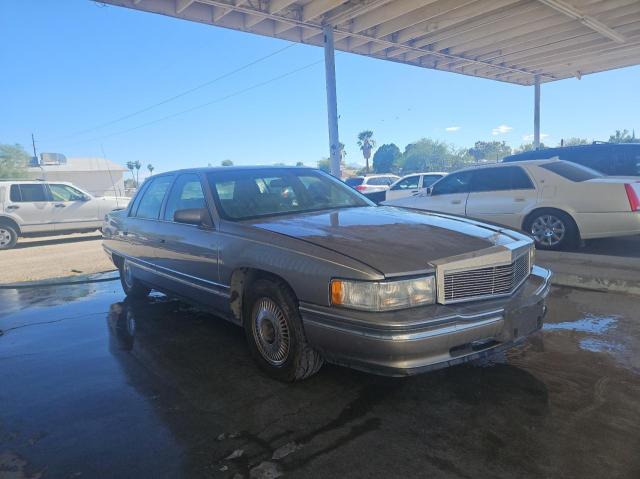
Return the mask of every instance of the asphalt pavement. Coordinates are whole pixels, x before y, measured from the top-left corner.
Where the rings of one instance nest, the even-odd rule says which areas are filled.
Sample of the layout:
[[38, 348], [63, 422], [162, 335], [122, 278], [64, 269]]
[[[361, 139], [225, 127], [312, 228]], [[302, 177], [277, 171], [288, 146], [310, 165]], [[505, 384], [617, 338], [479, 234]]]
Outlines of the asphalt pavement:
[[486, 361], [458, 366], [410, 378], [388, 379], [329, 365], [307, 381], [291, 385], [269, 380], [253, 364], [240, 329], [180, 302], [158, 295], [136, 304], [125, 300], [118, 281], [0, 290], [0, 478], [210, 478], [270, 477], [323, 478], [333, 477], [528, 478], [639, 478], [640, 474], [640, 315], [637, 297], [557, 288], [551, 293], [546, 326], [522, 346]]

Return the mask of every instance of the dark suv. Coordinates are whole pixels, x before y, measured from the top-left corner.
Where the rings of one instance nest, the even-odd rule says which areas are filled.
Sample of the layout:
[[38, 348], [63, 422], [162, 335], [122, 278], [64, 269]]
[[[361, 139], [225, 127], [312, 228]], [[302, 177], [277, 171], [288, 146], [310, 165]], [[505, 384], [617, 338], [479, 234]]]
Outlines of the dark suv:
[[569, 161], [589, 167], [606, 175], [613, 176], [640, 176], [640, 143], [626, 143], [622, 144], [606, 143], [592, 143], [594, 144], [551, 148], [547, 148], [525, 152], [505, 157], [503, 161], [507, 162], [527, 160], [549, 159], [557, 156], [561, 160]]

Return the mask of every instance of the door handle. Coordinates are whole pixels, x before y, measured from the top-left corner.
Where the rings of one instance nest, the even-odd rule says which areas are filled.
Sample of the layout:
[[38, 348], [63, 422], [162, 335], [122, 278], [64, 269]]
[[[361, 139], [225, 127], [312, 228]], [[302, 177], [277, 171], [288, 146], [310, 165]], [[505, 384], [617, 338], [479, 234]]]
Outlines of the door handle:
[[56, 204], [55, 207], [58, 208], [63, 208], [67, 206], [63, 204], [62, 204]]
[[453, 200], [452, 199], [451, 204], [461, 204], [461, 200]]
[[513, 201], [518, 202], [525, 202], [525, 198], [515, 198], [515, 200]]
[[10, 210], [14, 210], [19, 209], [19, 206], [15, 205], [10, 205], [5, 209]]

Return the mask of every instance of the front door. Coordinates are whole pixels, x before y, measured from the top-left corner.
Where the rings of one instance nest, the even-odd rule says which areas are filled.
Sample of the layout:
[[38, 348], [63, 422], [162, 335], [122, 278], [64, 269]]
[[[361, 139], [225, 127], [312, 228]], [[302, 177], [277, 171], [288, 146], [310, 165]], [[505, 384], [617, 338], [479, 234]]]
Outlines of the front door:
[[99, 228], [102, 222], [100, 207], [98, 201], [87, 196], [77, 189], [65, 184], [48, 184], [54, 204], [54, 227], [55, 231], [94, 229]]
[[401, 180], [395, 183], [386, 193], [386, 200], [392, 200], [405, 197], [411, 196], [419, 192], [420, 175], [412, 175]]
[[11, 185], [9, 197], [9, 201], [5, 203], [5, 211], [13, 216], [17, 221], [23, 233], [49, 233], [54, 231], [54, 206], [48, 191], [44, 184], [40, 183], [23, 183]]
[[465, 215], [466, 206], [470, 185], [472, 175], [472, 171], [463, 171], [458, 173], [454, 173], [447, 176], [433, 185], [431, 193], [424, 203], [425, 209], [463, 216]]

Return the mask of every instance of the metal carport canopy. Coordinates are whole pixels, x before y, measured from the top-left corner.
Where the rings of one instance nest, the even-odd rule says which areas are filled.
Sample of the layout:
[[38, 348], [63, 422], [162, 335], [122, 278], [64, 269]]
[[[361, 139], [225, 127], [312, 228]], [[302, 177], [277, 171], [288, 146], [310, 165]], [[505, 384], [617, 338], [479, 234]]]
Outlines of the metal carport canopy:
[[[339, 50], [412, 65], [523, 85], [531, 85], [633, 65], [640, 64], [640, 0], [100, 0], [102, 2], [282, 39], [326, 47], [324, 51], [333, 58], [333, 47]], [[331, 88], [333, 61], [331, 57], [327, 62], [328, 96]], [[336, 153], [337, 138], [331, 138], [333, 161]], [[327, 34], [335, 40], [327, 45]]]

